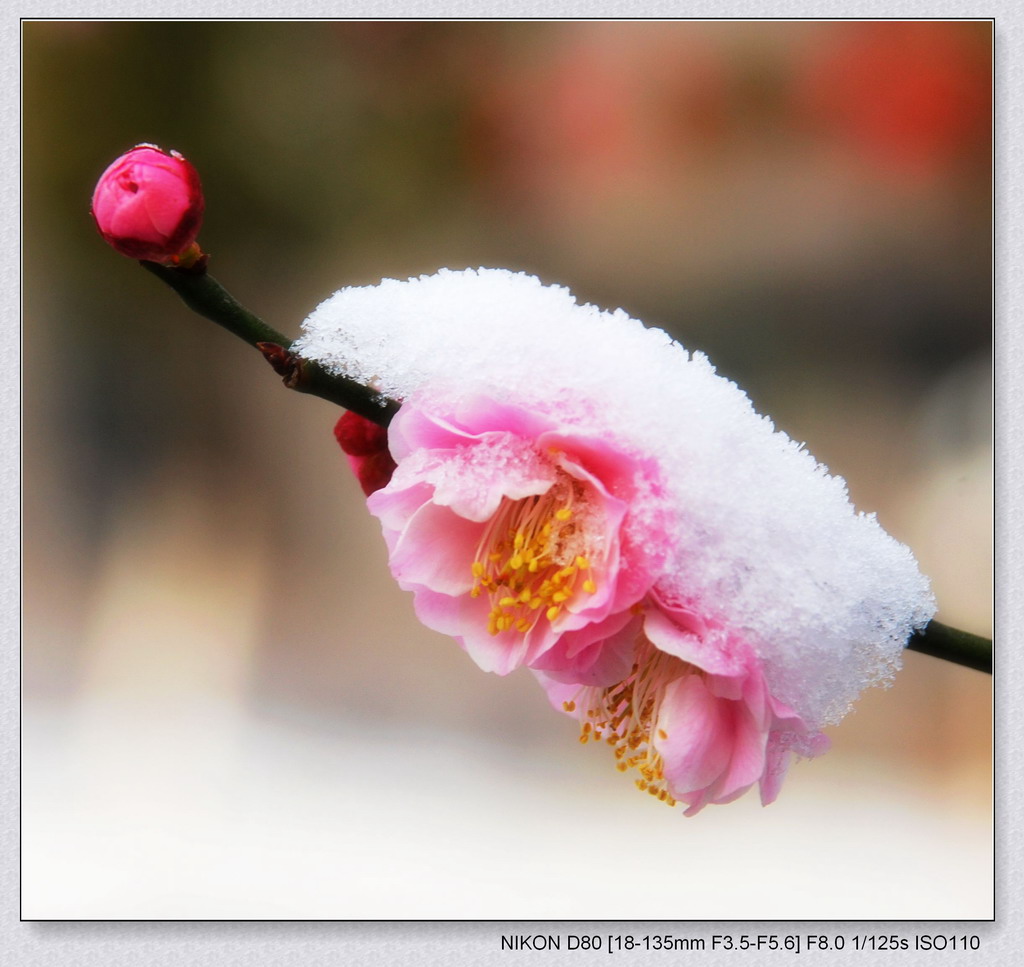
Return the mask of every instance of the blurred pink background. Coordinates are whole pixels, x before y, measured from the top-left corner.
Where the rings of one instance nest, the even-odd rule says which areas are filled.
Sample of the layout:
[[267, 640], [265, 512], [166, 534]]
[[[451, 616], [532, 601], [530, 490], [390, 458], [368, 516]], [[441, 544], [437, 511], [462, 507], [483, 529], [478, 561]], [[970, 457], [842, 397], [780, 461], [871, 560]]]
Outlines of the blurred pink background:
[[104, 247], [87, 214], [94, 180], [115, 155], [141, 140], [179, 149], [201, 170], [208, 201], [202, 240], [214, 275], [245, 304], [287, 333], [336, 287], [480, 264], [527, 270], [605, 308], [621, 307], [710, 356], [777, 424], [848, 481], [854, 502], [912, 548], [933, 583], [943, 622], [991, 634], [991, 24], [983, 22], [51, 22], [24, 23], [24, 624], [23, 899], [26, 918], [487, 918], [972, 919], [992, 916], [991, 678], [911, 653], [893, 688], [865, 695], [823, 759], [795, 766], [778, 802], [763, 811], [752, 798], [687, 819], [637, 793], [597, 749], [583, 748], [526, 673], [502, 679], [479, 672], [451, 641], [422, 628], [388, 574], [382, 541], [330, 433], [338, 410], [282, 390], [255, 353], [187, 310], [144, 271]]

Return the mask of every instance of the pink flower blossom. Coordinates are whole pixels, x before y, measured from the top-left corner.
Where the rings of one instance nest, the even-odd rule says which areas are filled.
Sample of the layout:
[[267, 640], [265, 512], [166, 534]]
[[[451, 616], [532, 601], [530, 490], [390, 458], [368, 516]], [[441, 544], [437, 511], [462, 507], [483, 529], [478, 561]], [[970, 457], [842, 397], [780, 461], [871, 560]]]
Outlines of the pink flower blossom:
[[808, 728], [797, 713], [771, 695], [760, 660], [743, 640], [684, 608], [666, 606], [654, 592], [645, 601], [643, 615], [629, 624], [627, 633], [602, 645], [615, 655], [605, 663], [606, 679], [582, 687], [577, 676], [549, 662], [549, 671], [535, 671], [553, 704], [581, 721], [581, 742], [603, 741], [612, 746], [619, 771], [639, 770], [638, 788], [673, 806], [678, 800], [689, 805], [684, 814], [691, 817], [706, 805], [731, 802], [759, 782], [763, 805], [776, 799], [793, 750], [809, 758], [828, 749], [827, 737]]
[[115, 160], [99, 178], [92, 199], [92, 214], [104, 239], [120, 253], [132, 258], [160, 262], [173, 262], [193, 246], [200, 227], [204, 208], [204, 199], [197, 170], [177, 151], [166, 152], [154, 145], [140, 144]]
[[[654, 529], [639, 548], [627, 526], [632, 500], [640, 484], [657, 488], [657, 469], [597, 438], [558, 425], [552, 417], [478, 398], [443, 416], [419, 405], [403, 406], [388, 433], [396, 468], [389, 484], [371, 495], [367, 506], [382, 522], [393, 574], [403, 588], [414, 592], [417, 614], [429, 627], [455, 637], [482, 669], [504, 674], [524, 664], [532, 668], [554, 704], [581, 720], [581, 740], [602, 739], [613, 746], [619, 770], [638, 769], [637, 786], [667, 803], [685, 802], [690, 816], [707, 804], [731, 802], [759, 781], [765, 804], [776, 798], [792, 747], [809, 756], [823, 750], [825, 739], [807, 728], [798, 714], [771, 694], [760, 660], [741, 636], [689, 607], [668, 605], [653, 581], [670, 537]], [[384, 431], [350, 415], [339, 422], [338, 437], [354, 462], [378, 451]]]
[[389, 429], [389, 444], [397, 468], [389, 485], [369, 498], [368, 507], [381, 520], [393, 574], [403, 588], [414, 592], [417, 615], [430, 627], [455, 637], [482, 669], [504, 674], [534, 661], [557, 646], [565, 656], [563, 667], [579, 667], [582, 679], [599, 658], [596, 644], [619, 632], [651, 584], [649, 561], [656, 549], [635, 546], [625, 528], [637, 479], [653, 471], [600, 439], [562, 426], [550, 416], [478, 399], [444, 415], [417, 406], [403, 406]]

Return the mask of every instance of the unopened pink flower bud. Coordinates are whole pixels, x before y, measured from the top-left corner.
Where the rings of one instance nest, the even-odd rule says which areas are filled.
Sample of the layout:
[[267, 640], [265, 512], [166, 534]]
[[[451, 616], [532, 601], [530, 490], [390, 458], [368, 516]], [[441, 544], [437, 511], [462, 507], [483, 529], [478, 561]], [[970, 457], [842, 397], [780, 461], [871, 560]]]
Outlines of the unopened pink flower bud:
[[350, 456], [366, 457], [387, 449], [387, 432], [385, 428], [376, 424], [352, 411], [346, 411], [337, 422], [335, 428], [335, 436], [343, 451]]
[[204, 202], [199, 176], [194, 166], [176, 151], [167, 152], [153, 145], [139, 144], [115, 160], [100, 177], [92, 196], [92, 214], [104, 239], [120, 253], [132, 258], [173, 264], [193, 246], [201, 224]]
[[357, 477], [364, 493], [369, 496], [389, 483], [397, 466], [388, 449], [388, 437], [386, 429], [351, 411], [346, 411], [335, 425], [335, 437], [347, 457], [351, 468]]

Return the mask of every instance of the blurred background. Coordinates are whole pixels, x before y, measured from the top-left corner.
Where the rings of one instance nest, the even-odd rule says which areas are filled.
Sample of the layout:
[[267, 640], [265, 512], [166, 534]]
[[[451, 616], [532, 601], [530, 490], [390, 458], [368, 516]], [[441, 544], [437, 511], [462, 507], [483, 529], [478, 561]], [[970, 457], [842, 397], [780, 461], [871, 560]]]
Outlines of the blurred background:
[[795, 765], [778, 803], [763, 811], [753, 796], [689, 820], [637, 793], [600, 749], [578, 746], [573, 722], [553, 712], [528, 674], [484, 675], [450, 640], [422, 628], [388, 574], [380, 533], [331, 435], [337, 409], [285, 391], [255, 352], [187, 310], [168, 289], [102, 244], [88, 215], [92, 185], [111, 159], [141, 140], [179, 149], [200, 169], [208, 203], [200, 240], [218, 280], [269, 323], [291, 335], [314, 306], [340, 286], [481, 264], [525, 270], [606, 308], [621, 307], [709, 357], [788, 433], [848, 481], [854, 502], [912, 548], [934, 585], [943, 622], [991, 634], [991, 24], [982, 22], [48, 22], [24, 23], [23, 894], [25, 918], [252, 918], [972, 919], [992, 916], [990, 677], [912, 653], [893, 687], [865, 695], [822, 760]]

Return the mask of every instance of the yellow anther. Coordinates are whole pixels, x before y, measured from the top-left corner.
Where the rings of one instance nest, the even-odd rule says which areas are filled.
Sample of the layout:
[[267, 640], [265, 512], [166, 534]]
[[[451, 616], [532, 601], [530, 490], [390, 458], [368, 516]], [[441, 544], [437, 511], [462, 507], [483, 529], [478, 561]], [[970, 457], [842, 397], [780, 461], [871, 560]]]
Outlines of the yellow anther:
[[627, 766], [625, 762], [619, 762], [616, 767], [619, 771], [624, 772], [627, 770]]
[[563, 702], [563, 709], [567, 712], [572, 712], [576, 710], [576, 705], [574, 701], [570, 700]]
[[585, 735], [591, 731], [592, 726], [590, 722], [584, 722], [582, 730]]
[[635, 786], [642, 791], [646, 790], [648, 786], [647, 782], [641, 779], [635, 780]]
[[658, 736], [663, 740], [667, 740], [668, 735], [665, 730], [658, 728]]
[[[535, 618], [526, 611], [543, 611], [549, 622], [553, 622], [574, 596], [578, 572], [590, 569], [585, 542], [589, 536], [580, 524], [586, 519], [587, 494], [583, 484], [570, 478], [560, 470], [557, 485], [548, 493], [515, 500], [504, 498], [498, 512], [489, 524], [471, 566], [473, 578], [470, 594], [475, 599], [486, 593], [494, 610], [489, 619], [488, 629], [492, 635], [513, 630], [527, 634], [534, 626]], [[582, 573], [580, 583], [588, 576]]]
[[591, 579], [587, 579], [582, 586], [584, 591], [590, 594], [596, 593], [597, 588], [596, 583]]

